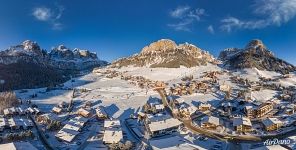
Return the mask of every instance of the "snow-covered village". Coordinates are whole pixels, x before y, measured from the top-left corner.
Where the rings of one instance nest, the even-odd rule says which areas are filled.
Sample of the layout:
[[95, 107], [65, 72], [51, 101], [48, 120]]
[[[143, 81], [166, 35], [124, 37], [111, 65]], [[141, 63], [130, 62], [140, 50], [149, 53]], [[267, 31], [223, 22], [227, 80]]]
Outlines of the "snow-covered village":
[[296, 29], [296, 0], [238, 0], [220, 1], [206, 0], [166, 1], [162, 0], [152, 1], [142, 0], [116, 1], [112, 0], [88, 1], [77, 0], [73, 1], [58, 0], [46, 1], [29, 0], [25, 1], [3, 0], [0, 7], [0, 150], [296, 150], [296, 56], [295, 49]]
[[[142, 50], [141, 54], [128, 58], [121, 59], [111, 64], [97, 67], [89, 71], [85, 71], [63, 83], [52, 86], [37, 88], [23, 89], [2, 93], [3, 100], [7, 96], [14, 101], [1, 105], [1, 142], [0, 149], [13, 145], [33, 149], [151, 149], [155, 150], [164, 149], [201, 149], [209, 149], [214, 150], [225, 149], [258, 149], [262, 148], [277, 149], [295, 149], [294, 143], [289, 141], [287, 145], [264, 145], [263, 142], [268, 139], [295, 139], [296, 125], [296, 72], [281, 73], [276, 71], [260, 70], [255, 67], [242, 69], [226, 69], [223, 65], [221, 60], [229, 60], [245, 52], [260, 52], [264, 55], [269, 55], [269, 52], [260, 40], [252, 40], [245, 48], [234, 53], [228, 49], [222, 52], [218, 59], [190, 44], [183, 44], [177, 45], [171, 40], [163, 39], [149, 45]], [[180, 49], [184, 47], [199, 52], [198, 56], [209, 62], [204, 64], [191, 67], [180, 66], [179, 68], [149, 67], [153, 65], [171, 65], [165, 63], [160, 56], [162, 52], [173, 48]], [[25, 48], [21, 50], [10, 49], [6, 52], [16, 51], [19, 53], [38, 46], [33, 42], [26, 41], [18, 48]], [[68, 49], [64, 46], [59, 46], [55, 51], [58, 56], [64, 56]], [[149, 61], [129, 61], [138, 57], [149, 57], [155, 55], [155, 60]]]

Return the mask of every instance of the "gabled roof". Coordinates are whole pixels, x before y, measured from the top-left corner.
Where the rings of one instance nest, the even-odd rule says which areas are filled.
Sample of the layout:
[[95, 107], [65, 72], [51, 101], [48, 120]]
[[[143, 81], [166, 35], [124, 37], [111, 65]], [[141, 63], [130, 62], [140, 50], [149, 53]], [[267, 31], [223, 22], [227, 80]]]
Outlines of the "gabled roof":
[[282, 124], [283, 122], [276, 118], [267, 118], [263, 120], [262, 123], [266, 126], [270, 126], [274, 124]]
[[216, 117], [212, 116], [207, 116], [202, 119], [202, 123], [209, 123], [213, 124], [217, 126], [220, 125], [220, 119]]
[[241, 125], [252, 126], [252, 124], [249, 118], [243, 117], [237, 117], [239, 118], [234, 118], [233, 122], [233, 126], [240, 126]]

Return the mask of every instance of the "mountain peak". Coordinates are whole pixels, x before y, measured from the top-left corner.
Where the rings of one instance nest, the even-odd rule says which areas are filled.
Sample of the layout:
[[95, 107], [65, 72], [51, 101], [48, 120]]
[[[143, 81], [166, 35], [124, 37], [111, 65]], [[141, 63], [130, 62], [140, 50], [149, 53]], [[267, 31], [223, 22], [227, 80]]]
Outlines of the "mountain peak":
[[267, 48], [263, 43], [261, 40], [255, 39], [256, 40], [251, 40], [244, 49], [233, 48], [231, 49], [227, 49], [221, 52], [219, 56], [219, 59], [224, 61], [226, 66], [237, 69], [244, 68], [256, 68], [260, 70], [277, 71], [275, 72], [286, 73], [296, 70], [296, 67], [289, 63], [284, 61], [284, 60], [278, 58], [269, 50]]
[[247, 49], [248, 48], [266, 48], [262, 41], [263, 40], [258, 39], [254, 39], [252, 40], [247, 44], [245, 48]]
[[26, 40], [23, 42], [22, 43], [24, 50], [32, 51], [33, 50], [40, 50], [40, 47], [37, 43], [30, 40]]
[[141, 54], [151, 53], [152, 52], [160, 52], [169, 50], [174, 49], [177, 47], [177, 44], [173, 41], [169, 39], [163, 39], [159, 40], [150, 44], [149, 46], [146, 46], [142, 49]]
[[130, 57], [120, 59], [112, 63], [113, 67], [118, 67], [127, 66], [131, 65], [139, 67], [145, 66], [153, 68], [159, 67], [170, 68], [178, 68], [182, 66], [191, 67], [200, 65], [204, 65], [215, 60], [213, 56], [192, 44], [186, 43], [177, 45], [173, 40], [167, 39], [162, 39], [145, 46], [142, 50], [140, 54], [136, 54]]

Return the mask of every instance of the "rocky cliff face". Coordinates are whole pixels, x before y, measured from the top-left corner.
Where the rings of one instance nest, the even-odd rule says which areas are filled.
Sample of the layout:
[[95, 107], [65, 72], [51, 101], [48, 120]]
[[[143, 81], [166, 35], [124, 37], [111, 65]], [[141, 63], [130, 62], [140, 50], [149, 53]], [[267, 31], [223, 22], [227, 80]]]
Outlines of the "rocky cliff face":
[[251, 41], [247, 44], [245, 48], [241, 49], [229, 49], [225, 50], [220, 53], [219, 58], [220, 60], [224, 61], [224, 65], [234, 69], [247, 68], [252, 68], [254, 67], [260, 70], [277, 71], [275, 72], [286, 73], [291, 72], [296, 70], [296, 67], [289, 63], [283, 60], [278, 58], [269, 50], [267, 48], [263, 43], [261, 40], [256, 39]]
[[60, 69], [80, 70], [87, 69], [99, 66], [104, 66], [108, 64], [106, 61], [99, 60], [96, 53], [88, 51], [89, 50], [83, 50], [76, 48], [72, 50], [63, 45], [61, 45], [56, 48], [54, 48], [49, 52], [50, 64]]
[[112, 67], [116, 67], [131, 66], [142, 67], [144, 66], [153, 68], [157, 67], [172, 68], [179, 68], [180, 66], [191, 67], [200, 65], [204, 65], [215, 61], [214, 57], [207, 52], [202, 50], [194, 45], [186, 43], [177, 45], [173, 40], [163, 39], [156, 42], [152, 43], [148, 46], [144, 47], [141, 52], [130, 57], [120, 59], [112, 63]]
[[97, 54], [87, 50], [83, 50], [76, 48], [72, 50], [62, 45], [58, 46], [57, 48], [53, 48], [49, 53], [41, 48], [37, 43], [27, 40], [22, 43], [22, 44], [10, 47], [6, 50], [0, 52], [0, 64], [4, 64], [7, 65], [15, 63], [22, 62], [33, 63], [46, 66], [47, 65], [53, 68], [68, 70], [78, 70], [89, 69], [93, 67], [102, 66], [107, 64], [107, 62], [102, 60], [98, 59]]
[[96, 54], [91, 52], [87, 50], [83, 50], [77, 49], [71, 50], [62, 45], [52, 49], [49, 53], [45, 50], [41, 49], [39, 45], [35, 42], [27, 40], [20, 45], [12, 46], [4, 51], [0, 51], [0, 81], [4, 81], [0, 86], [0, 91], [11, 89], [28, 88], [39, 87], [59, 84], [69, 79], [70, 75], [75, 75], [76, 72], [87, 69], [91, 69], [95, 67], [107, 65], [108, 63], [105, 61], [99, 60]]

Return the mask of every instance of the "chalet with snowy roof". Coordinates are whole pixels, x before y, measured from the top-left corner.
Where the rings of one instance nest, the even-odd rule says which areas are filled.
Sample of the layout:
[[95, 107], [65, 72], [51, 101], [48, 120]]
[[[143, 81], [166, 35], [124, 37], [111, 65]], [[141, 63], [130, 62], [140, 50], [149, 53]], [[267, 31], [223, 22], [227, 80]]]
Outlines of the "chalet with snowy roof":
[[55, 137], [63, 141], [70, 142], [72, 142], [76, 136], [80, 133], [81, 128], [84, 127], [85, 124], [88, 120], [88, 118], [86, 118], [78, 116], [78, 117], [73, 118], [68, 121], [66, 125], [55, 135]]
[[176, 98], [174, 101], [175, 106], [176, 105], [180, 105], [185, 102], [183, 98]]
[[244, 111], [247, 117], [250, 118], [254, 118], [255, 114], [256, 116], [256, 111], [255, 107], [251, 105], [248, 105], [244, 107]]
[[59, 121], [60, 119], [56, 114], [52, 113], [48, 113], [40, 115], [39, 115], [36, 120], [37, 120], [38, 123], [43, 124], [49, 124], [54, 121]]
[[262, 122], [264, 126], [266, 131], [271, 131], [278, 130], [283, 124], [283, 122], [277, 118], [267, 118], [262, 121]]
[[105, 129], [103, 137], [103, 142], [106, 144], [118, 143], [123, 140], [123, 134], [121, 125], [120, 120], [105, 120], [104, 123], [104, 127]]
[[57, 107], [53, 107], [52, 109], [52, 113], [53, 112], [57, 114], [60, 114], [62, 112], [62, 108]]
[[34, 115], [40, 114], [42, 112], [37, 108], [28, 107], [26, 110], [27, 113]]
[[219, 126], [221, 125], [220, 123], [220, 119], [218, 117], [210, 116], [205, 116], [207, 117], [202, 118], [201, 125], [202, 128], [214, 130]]
[[154, 105], [156, 112], [157, 113], [164, 111], [164, 105], [162, 104], [156, 104], [158, 105]]
[[158, 114], [156, 115], [148, 115], [147, 119], [146, 120], [145, 125], [146, 129], [152, 137], [158, 136], [171, 133], [177, 131], [177, 130], [180, 126], [182, 123], [177, 119], [170, 117], [172, 116], [166, 115]]
[[95, 109], [97, 117], [100, 119], [107, 119], [108, 117], [107, 113], [106, 112], [103, 107], [99, 107]]
[[268, 102], [261, 104], [256, 110], [256, 117], [259, 118], [263, 117], [265, 115], [271, 111], [272, 111], [274, 106], [272, 102]]
[[103, 142], [106, 144], [118, 143], [123, 140], [123, 136], [122, 129], [120, 128], [111, 128], [104, 131], [103, 139]]
[[199, 110], [205, 112], [203, 111], [207, 111], [211, 109], [211, 104], [207, 103], [200, 103], [199, 107], [198, 105]]
[[86, 118], [90, 116], [90, 112], [88, 110], [81, 108], [77, 111], [77, 114], [83, 117], [87, 117]]
[[118, 119], [114, 120], [105, 120], [104, 123], [104, 128], [116, 128], [121, 127], [121, 125], [120, 120], [116, 120]]
[[237, 117], [233, 119], [233, 126], [235, 130], [235, 131], [240, 132], [249, 132], [253, 130], [252, 128], [252, 124], [249, 118], [243, 117]]

